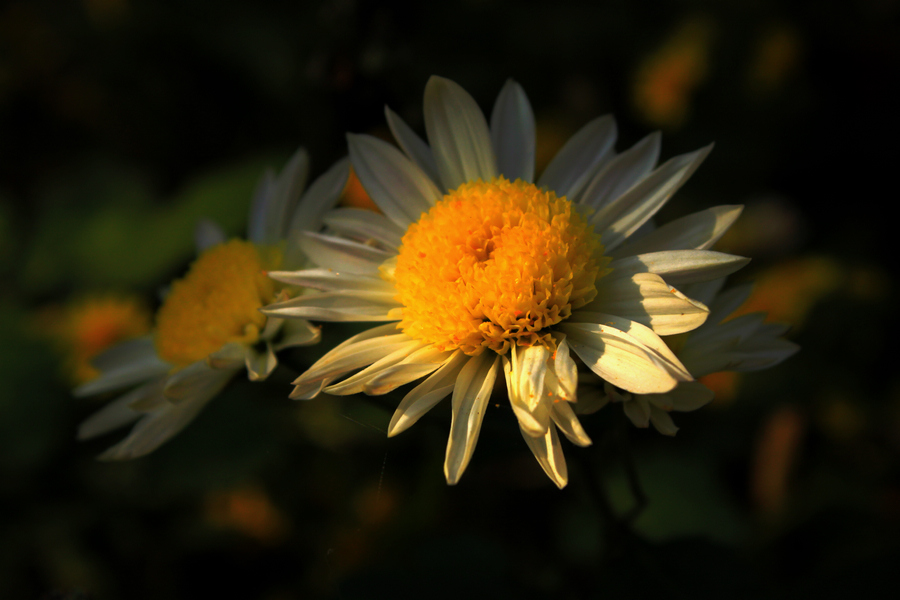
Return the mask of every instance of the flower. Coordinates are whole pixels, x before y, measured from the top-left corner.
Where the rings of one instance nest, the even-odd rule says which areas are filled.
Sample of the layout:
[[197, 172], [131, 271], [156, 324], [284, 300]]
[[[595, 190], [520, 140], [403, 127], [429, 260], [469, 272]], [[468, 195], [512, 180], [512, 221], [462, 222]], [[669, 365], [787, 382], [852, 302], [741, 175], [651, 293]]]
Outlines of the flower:
[[687, 217], [642, 238], [641, 255], [631, 256], [629, 236], [646, 223], [700, 164], [709, 148], [671, 159], [655, 170], [660, 136], [652, 134], [621, 155], [613, 151], [617, 128], [611, 116], [593, 120], [574, 136], [534, 183], [534, 117], [521, 86], [509, 80], [499, 95], [489, 125], [473, 99], [456, 83], [433, 76], [426, 86], [424, 110], [428, 144], [387, 108], [387, 121], [402, 151], [369, 135], [348, 135], [351, 164], [383, 215], [342, 209], [326, 217], [331, 234], [305, 233], [302, 246], [318, 269], [270, 272], [277, 281], [322, 290], [265, 307], [265, 314], [328, 321], [377, 321], [388, 322], [343, 341], [294, 381], [293, 399], [309, 399], [323, 392], [340, 395], [362, 392], [379, 395], [426, 376], [400, 403], [388, 428], [390, 437], [406, 429], [447, 395], [452, 395], [452, 419], [444, 469], [448, 483], [457, 484], [473, 453], [490, 396], [501, 368], [522, 435], [548, 476], [561, 488], [568, 480], [557, 429], [578, 446], [591, 443], [575, 414], [577, 375], [573, 352], [596, 373], [616, 386], [637, 393], [663, 393], [692, 377], [658, 336], [686, 332], [703, 324], [709, 309], [669, 286], [720, 277], [746, 264], [746, 259], [706, 251], [736, 216], [734, 207], [720, 207]]
[[[691, 332], [665, 340], [681, 362], [695, 378], [726, 371], [743, 372], [761, 370], [776, 365], [799, 351], [799, 346], [781, 337], [787, 332], [789, 325], [765, 322], [766, 313], [760, 312], [735, 316], [735, 312], [747, 301], [752, 289], [750, 284], [741, 285], [720, 293], [725, 278], [687, 287], [693, 298], [709, 305], [710, 313], [704, 324]], [[677, 387], [665, 393], [635, 394], [616, 390], [607, 383], [602, 383], [603, 393], [589, 392], [591, 401], [579, 405], [580, 413], [594, 412], [610, 401], [621, 402], [625, 413], [635, 426], [645, 428], [652, 423], [658, 432], [674, 436], [678, 429], [669, 415], [670, 411], [693, 411], [710, 402], [714, 396], [713, 391], [698, 381], [681, 382]]]
[[342, 159], [304, 191], [309, 169], [308, 154], [300, 148], [277, 178], [268, 171], [257, 188], [249, 216], [248, 240], [228, 240], [216, 224], [204, 221], [198, 225], [196, 239], [199, 255], [184, 278], [174, 281], [156, 316], [155, 330], [149, 335], [115, 346], [92, 361], [101, 374], [99, 378], [75, 389], [75, 395], [84, 396], [134, 387], [82, 423], [77, 436], [81, 439], [92, 438], [137, 420], [129, 435], [101, 455], [102, 459], [128, 459], [148, 454], [183, 429], [238, 372], [246, 368], [250, 381], [265, 380], [277, 365], [276, 352], [286, 347], [315, 344], [321, 336], [318, 329], [305, 320], [285, 321], [262, 314], [259, 309], [266, 304], [295, 295], [297, 290], [279, 285], [265, 275], [269, 269], [303, 267], [306, 263], [298, 244], [299, 232], [320, 229], [323, 214], [335, 206], [348, 175], [349, 161]]

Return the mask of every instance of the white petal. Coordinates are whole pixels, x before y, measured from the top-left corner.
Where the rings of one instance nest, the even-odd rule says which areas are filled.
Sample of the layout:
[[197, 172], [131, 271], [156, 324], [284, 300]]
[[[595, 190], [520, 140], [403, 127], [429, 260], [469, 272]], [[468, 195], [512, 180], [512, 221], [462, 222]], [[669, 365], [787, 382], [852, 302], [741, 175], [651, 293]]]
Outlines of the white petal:
[[550, 353], [546, 347], [539, 345], [523, 348], [513, 346], [509, 357], [504, 355], [502, 359], [510, 403], [521, 427], [531, 435], [542, 436], [550, 425], [550, 413], [552, 402], [545, 402], [544, 381], [548, 371], [547, 363]]
[[422, 213], [427, 211], [443, 196], [428, 176], [396, 148], [388, 143], [372, 136], [347, 134], [351, 162], [355, 171], [367, 193], [387, 217], [404, 230], [412, 223], [418, 221]]
[[289, 224], [284, 233], [287, 242], [282, 266], [286, 268], [298, 268], [306, 264], [306, 259], [300, 247], [300, 234], [305, 231], [318, 232], [322, 226], [324, 216], [336, 206], [349, 176], [349, 160], [345, 158], [338, 161], [327, 171], [317, 178], [299, 200], [290, 216]]
[[478, 180], [488, 181], [497, 176], [496, 162], [491, 143], [490, 133], [483, 114], [472, 97], [459, 85], [445, 78], [432, 76], [426, 85], [424, 103], [424, 117], [426, 130], [444, 189], [452, 190], [467, 182]]
[[278, 364], [272, 345], [266, 341], [264, 352], [256, 352], [251, 347], [245, 356], [245, 366], [248, 372], [248, 377], [250, 381], [261, 381], [267, 379]]
[[321, 267], [340, 272], [377, 275], [379, 266], [394, 254], [363, 244], [331, 236], [304, 232], [299, 239], [299, 247], [313, 263]]
[[286, 226], [306, 184], [309, 172], [309, 156], [305, 149], [300, 148], [291, 158], [281, 173], [267, 189], [264, 198], [257, 197], [251, 209], [251, 225], [248, 238], [256, 244], [275, 245], [284, 238]]
[[555, 156], [538, 180], [538, 186], [554, 191], [557, 196], [575, 197], [594, 174], [597, 168], [611, 153], [617, 137], [616, 123], [612, 117], [608, 115], [593, 120], [579, 130]]
[[555, 427], [549, 427], [546, 433], [539, 437], [532, 436], [525, 430], [521, 429], [523, 437], [544, 471], [557, 486], [560, 490], [567, 485], [567, 469], [565, 460]]
[[224, 243], [228, 240], [225, 233], [218, 224], [211, 220], [203, 218], [196, 224], [194, 237], [196, 250], [198, 254], [216, 245]]
[[637, 394], [662, 393], [670, 390], [679, 382], [662, 363], [651, 350], [637, 340], [617, 329], [603, 325], [595, 324], [592, 330], [586, 329], [583, 324], [567, 323], [559, 328], [567, 334], [571, 348], [589, 368], [602, 378], [617, 387]]
[[707, 250], [669, 250], [631, 256], [612, 261], [609, 266], [618, 277], [623, 277], [627, 273], [638, 273], [645, 272], [654, 273], [663, 277], [668, 284], [678, 286], [722, 278], [744, 267], [750, 262], [749, 258]]
[[369, 365], [400, 348], [409, 342], [410, 338], [403, 334], [398, 334], [396, 324], [387, 324], [368, 330], [350, 338], [327, 353], [294, 381], [295, 388], [289, 396], [294, 399], [309, 399], [314, 397], [332, 381], [346, 373]]
[[665, 163], [644, 179], [621, 196], [592, 215], [589, 222], [595, 226], [595, 231], [599, 231], [607, 251], [613, 250], [655, 214], [692, 174], [709, 153], [712, 145], [695, 152], [675, 157]]
[[665, 394], [646, 396], [650, 403], [668, 411], [690, 412], [704, 406], [713, 400], [714, 392], [699, 382], [681, 382], [677, 387]]
[[408, 428], [452, 391], [460, 371], [468, 363], [469, 357], [458, 349], [429, 377], [405, 396], [394, 413], [388, 428], [388, 437], [395, 436]]
[[652, 171], [659, 157], [661, 136], [658, 132], [654, 132], [640, 141], [631, 148], [612, 159], [593, 177], [579, 196], [579, 202], [596, 210], [608, 205], [644, 178]]
[[98, 378], [81, 385], [72, 392], [75, 396], [80, 397], [92, 395], [124, 388], [167, 373], [172, 367], [157, 356], [152, 338], [148, 336], [119, 344], [92, 360], [93, 365], [101, 370], [101, 374]]
[[711, 311], [710, 316], [710, 323], [715, 325], [720, 323], [729, 317], [742, 305], [743, 305], [752, 293], [753, 283], [739, 285], [717, 295], [710, 306]]
[[491, 137], [494, 150], [496, 154], [498, 172], [512, 182], [520, 178], [526, 182], [533, 182], [535, 161], [535, 122], [532, 108], [524, 91], [519, 84], [509, 79], [502, 89], [495, 103], [491, 116]]
[[655, 406], [650, 406], [650, 420], [658, 432], [664, 435], [674, 436], [678, 430], [678, 427], [673, 422], [669, 413]]
[[448, 484], [455, 485], [468, 465], [476, 445], [485, 411], [493, 389], [500, 357], [494, 353], [487, 351], [476, 357], [470, 357], [460, 372], [453, 390], [451, 428], [446, 451], [444, 470]]
[[560, 388], [558, 394], [562, 400], [573, 402], [577, 399], [578, 379], [577, 366], [570, 356], [569, 347], [568, 343], [565, 338], [565, 334], [558, 333], [554, 336], [557, 338], [557, 348], [554, 363], [554, 372]]
[[404, 152], [434, 183], [440, 181], [436, 163], [432, 152], [425, 141], [420, 138], [398, 115], [385, 106], [385, 114], [388, 125], [397, 143]]
[[439, 350], [433, 344], [415, 352], [395, 365], [385, 369], [370, 379], [363, 390], [368, 395], [381, 395], [387, 393], [400, 386], [430, 374], [445, 364], [454, 352]]
[[302, 318], [320, 321], [341, 322], [392, 321], [400, 320], [397, 316], [390, 314], [393, 309], [403, 307], [394, 298], [396, 291], [345, 290], [337, 292], [306, 294], [281, 302], [271, 304], [261, 309], [264, 314], [284, 318]]
[[721, 237], [740, 215], [743, 209], [743, 205], [723, 205], [697, 212], [675, 220], [642, 237], [633, 236], [615, 251], [615, 256], [626, 256], [666, 250], [676, 250], [691, 249], [704, 250], [709, 248]]
[[684, 285], [680, 287], [681, 291], [687, 296], [706, 305], [710, 308], [710, 316], [707, 320], [707, 324], [714, 323], [713, 316], [715, 308], [712, 304], [725, 282], [725, 278], [721, 278], [708, 281]]
[[396, 249], [401, 245], [401, 241], [405, 231], [385, 216], [374, 211], [354, 208], [341, 208], [328, 213], [324, 218], [324, 223], [331, 229], [341, 235], [355, 240], [364, 243], [368, 240], [373, 239], [387, 247]]
[[391, 283], [384, 281], [380, 277], [346, 272], [342, 273], [327, 269], [310, 269], [298, 271], [269, 271], [269, 276], [276, 280], [290, 285], [315, 289], [328, 292], [351, 291], [366, 291], [397, 294], [395, 288]]
[[557, 402], [553, 404], [553, 409], [551, 414], [553, 421], [566, 436], [570, 441], [579, 446], [584, 447], [591, 445], [593, 443], [582, 427], [572, 406], [569, 402]]
[[626, 278], [621, 277], [614, 271], [615, 276], [609, 275], [599, 280], [597, 299], [575, 312], [600, 312], [625, 318], [649, 326], [657, 335], [672, 335], [696, 329], [707, 319], [708, 309], [701, 304], [688, 298], [667, 284], [657, 275], [650, 273], [638, 273]]
[[[221, 373], [228, 373], [230, 378], [238, 369], [218, 369], [210, 367], [204, 359], [193, 363], [179, 370], [168, 377], [163, 390], [164, 395], [174, 404], [189, 400], [206, 393], [210, 387], [218, 385], [221, 380]], [[219, 388], [224, 387], [224, 381]]]
[[408, 358], [419, 350], [430, 344], [426, 342], [407, 338], [407, 341], [394, 351], [382, 357], [361, 371], [338, 383], [325, 388], [325, 393], [336, 395], [349, 395], [365, 391], [372, 379], [379, 375], [386, 369], [395, 365]]
[[647, 401], [639, 396], [635, 396], [632, 400], [629, 400], [623, 403], [623, 409], [626, 415], [636, 427], [645, 428], [649, 427], [650, 417], [650, 407]]
[[321, 328], [313, 325], [308, 321], [301, 319], [290, 319], [285, 321], [282, 327], [282, 335], [279, 341], [273, 345], [273, 349], [277, 352], [290, 347], [312, 345], [319, 342], [321, 338]]
[[121, 460], [134, 458], [148, 454], [179, 432], [190, 423], [208, 402], [220, 392], [237, 371], [231, 370], [212, 370], [213, 374], [202, 388], [197, 388], [194, 395], [177, 404], [164, 402], [140, 419], [126, 438], [97, 457], [102, 460]]
[[162, 390], [165, 378], [160, 377], [123, 395], [111, 402], [95, 413], [79, 425], [77, 437], [80, 441], [101, 435], [137, 420], [142, 413], [133, 407], [134, 403], [143, 401], [147, 403], [148, 398], [152, 398], [151, 405], [155, 405], [165, 401]]

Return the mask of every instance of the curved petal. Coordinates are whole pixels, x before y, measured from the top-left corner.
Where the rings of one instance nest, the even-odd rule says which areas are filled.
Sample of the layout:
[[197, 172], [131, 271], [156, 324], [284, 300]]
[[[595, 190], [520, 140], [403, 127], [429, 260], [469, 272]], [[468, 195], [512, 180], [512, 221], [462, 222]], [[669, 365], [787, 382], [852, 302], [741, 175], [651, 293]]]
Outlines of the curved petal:
[[546, 433], [538, 437], [531, 436], [526, 430], [521, 429], [523, 437], [544, 471], [553, 482], [561, 489], [567, 485], [567, 469], [565, 460], [555, 427], [549, 427]]
[[455, 485], [465, 470], [471, 458], [479, 436], [482, 420], [493, 389], [500, 356], [490, 352], [483, 352], [480, 356], [470, 357], [460, 372], [453, 390], [452, 403], [452, 416], [451, 429], [447, 445], [444, 471], [448, 484]]
[[283, 318], [300, 318], [334, 322], [397, 321], [400, 317], [390, 312], [403, 306], [394, 299], [396, 291], [343, 290], [338, 292], [306, 294], [281, 302], [271, 304], [261, 309], [265, 315]]
[[277, 352], [290, 347], [312, 345], [319, 342], [321, 338], [321, 328], [313, 325], [310, 322], [303, 319], [287, 319], [283, 324], [281, 330], [281, 337], [273, 346], [274, 351]]
[[301, 148], [296, 151], [282, 171], [274, 180], [261, 186], [261, 194], [256, 197], [251, 207], [248, 237], [254, 243], [266, 245], [275, 245], [284, 238], [285, 228], [290, 219], [290, 215], [300, 196], [307, 182], [309, 171], [309, 156], [305, 149]]
[[424, 117], [426, 130], [444, 189], [452, 190], [467, 182], [478, 180], [488, 181], [497, 175], [496, 161], [492, 147], [490, 133], [484, 116], [474, 99], [459, 85], [445, 78], [432, 76], [426, 85], [424, 103]]
[[427, 211], [443, 196], [428, 176], [396, 148], [388, 143], [369, 135], [347, 134], [350, 157], [355, 171], [367, 193], [386, 216], [404, 230], [412, 223], [418, 221], [422, 213]]
[[301, 266], [307, 261], [299, 245], [300, 234], [305, 231], [317, 232], [322, 226], [324, 216], [336, 206], [349, 176], [349, 161], [346, 157], [335, 163], [331, 168], [316, 179], [298, 201], [293, 209], [288, 226], [284, 232], [286, 243], [284, 258], [282, 264], [284, 268], [296, 268]]
[[271, 344], [266, 341], [264, 352], [258, 352], [248, 347], [248, 351], [245, 355], [245, 366], [248, 373], [248, 377], [250, 381], [261, 381], [267, 379], [277, 366], [278, 362]]
[[743, 205], [722, 205], [703, 210], [672, 221], [640, 238], [633, 236], [614, 252], [615, 256], [627, 256], [652, 252], [690, 249], [703, 250], [709, 249], [721, 237], [740, 215], [743, 209]]
[[383, 370], [371, 378], [362, 390], [368, 395], [380, 395], [385, 394], [400, 386], [430, 374], [445, 364], [453, 353], [449, 351], [440, 350], [432, 344], [413, 353], [396, 364]]
[[454, 388], [456, 380], [461, 370], [468, 362], [469, 357], [457, 349], [441, 366], [424, 381], [406, 395], [398, 406], [394, 413], [388, 428], [388, 436], [392, 437], [407, 429], [445, 397], [451, 393]]
[[678, 428], [674, 423], [669, 413], [655, 406], [651, 405], [650, 408], [650, 420], [656, 430], [663, 435], [673, 436], [677, 433]]
[[336, 237], [308, 232], [304, 232], [299, 239], [299, 247], [313, 263], [320, 267], [331, 269], [340, 272], [344, 271], [352, 273], [367, 274], [378, 274], [378, 268], [386, 259], [391, 258], [393, 254], [367, 245]]
[[609, 266], [615, 274], [615, 278], [620, 278], [629, 273], [653, 273], [663, 277], [667, 283], [677, 286], [719, 279], [731, 274], [749, 264], [749, 258], [707, 250], [668, 250], [626, 257], [612, 261]]
[[519, 179], [528, 182], [533, 182], [535, 162], [535, 124], [534, 115], [526, 94], [520, 85], [510, 78], [503, 87], [495, 103], [491, 116], [490, 126], [492, 143], [496, 155], [498, 172], [511, 181]]
[[541, 344], [523, 348], [513, 345], [509, 357], [502, 355], [502, 360], [510, 403], [522, 429], [533, 436], [543, 436], [550, 425], [551, 403], [545, 402], [544, 381], [548, 371], [547, 362], [550, 357], [550, 351]]
[[340, 208], [327, 214], [323, 219], [326, 226], [337, 233], [365, 244], [369, 240], [374, 240], [390, 248], [399, 248], [405, 231], [391, 220], [381, 214], [368, 210], [353, 208]]
[[440, 178], [435, 160], [431, 150], [425, 142], [396, 114], [385, 105], [385, 114], [388, 125], [396, 141], [405, 154], [434, 182], [439, 182]]
[[117, 345], [93, 359], [92, 364], [102, 371], [99, 377], [76, 388], [73, 393], [77, 398], [125, 388], [158, 376], [165, 375], [173, 367], [158, 357], [151, 336], [145, 337], [127, 341]]
[[557, 154], [546, 168], [538, 180], [538, 186], [554, 191], [558, 197], [575, 197], [595, 173], [598, 167], [602, 165], [612, 154], [617, 135], [616, 124], [612, 116], [608, 115], [593, 120], [580, 129]]
[[582, 427], [572, 406], [569, 402], [557, 402], [553, 404], [553, 409], [551, 414], [553, 421], [556, 425], [572, 443], [582, 447], [587, 447], [593, 443]]
[[77, 439], [84, 440], [99, 436], [135, 421], [142, 416], [142, 412], [133, 407], [135, 403], [141, 403], [155, 405], [166, 401], [161, 391], [165, 382], [165, 377], [160, 377], [152, 381], [124, 394], [93, 414], [79, 425]]
[[394, 351], [382, 357], [359, 372], [338, 383], [329, 386], [324, 389], [325, 393], [336, 395], [346, 395], [359, 393], [365, 391], [373, 379], [387, 369], [396, 365], [421, 349], [429, 345], [428, 342], [407, 338], [407, 341]]

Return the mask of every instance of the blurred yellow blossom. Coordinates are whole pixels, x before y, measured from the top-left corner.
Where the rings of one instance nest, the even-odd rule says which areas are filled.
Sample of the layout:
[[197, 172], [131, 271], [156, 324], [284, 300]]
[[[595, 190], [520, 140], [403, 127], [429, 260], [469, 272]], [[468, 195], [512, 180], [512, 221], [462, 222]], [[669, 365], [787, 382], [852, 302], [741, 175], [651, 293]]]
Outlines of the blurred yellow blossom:
[[636, 71], [632, 93], [634, 106], [638, 114], [648, 123], [670, 129], [676, 129], [684, 123], [689, 114], [690, 96], [697, 86], [706, 79], [713, 27], [706, 18], [696, 17], [686, 21], [676, 29], [657, 51], [644, 58]]

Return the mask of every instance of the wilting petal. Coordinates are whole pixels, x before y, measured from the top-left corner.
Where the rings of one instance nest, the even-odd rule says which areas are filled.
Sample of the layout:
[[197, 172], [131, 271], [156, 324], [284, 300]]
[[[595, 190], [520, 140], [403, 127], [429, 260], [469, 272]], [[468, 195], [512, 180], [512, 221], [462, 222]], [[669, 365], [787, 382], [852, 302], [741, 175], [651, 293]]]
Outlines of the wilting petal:
[[490, 352], [485, 352], [478, 356], [471, 357], [460, 372], [453, 390], [451, 430], [447, 445], [444, 471], [448, 484], [455, 485], [466, 468], [474, 451], [479, 435], [483, 417], [492, 392], [500, 356]]
[[522, 428], [521, 431], [524, 439], [548, 477], [561, 489], [567, 485], [567, 469], [565, 460], [555, 427], [549, 427], [546, 433], [539, 437], [534, 437]]

